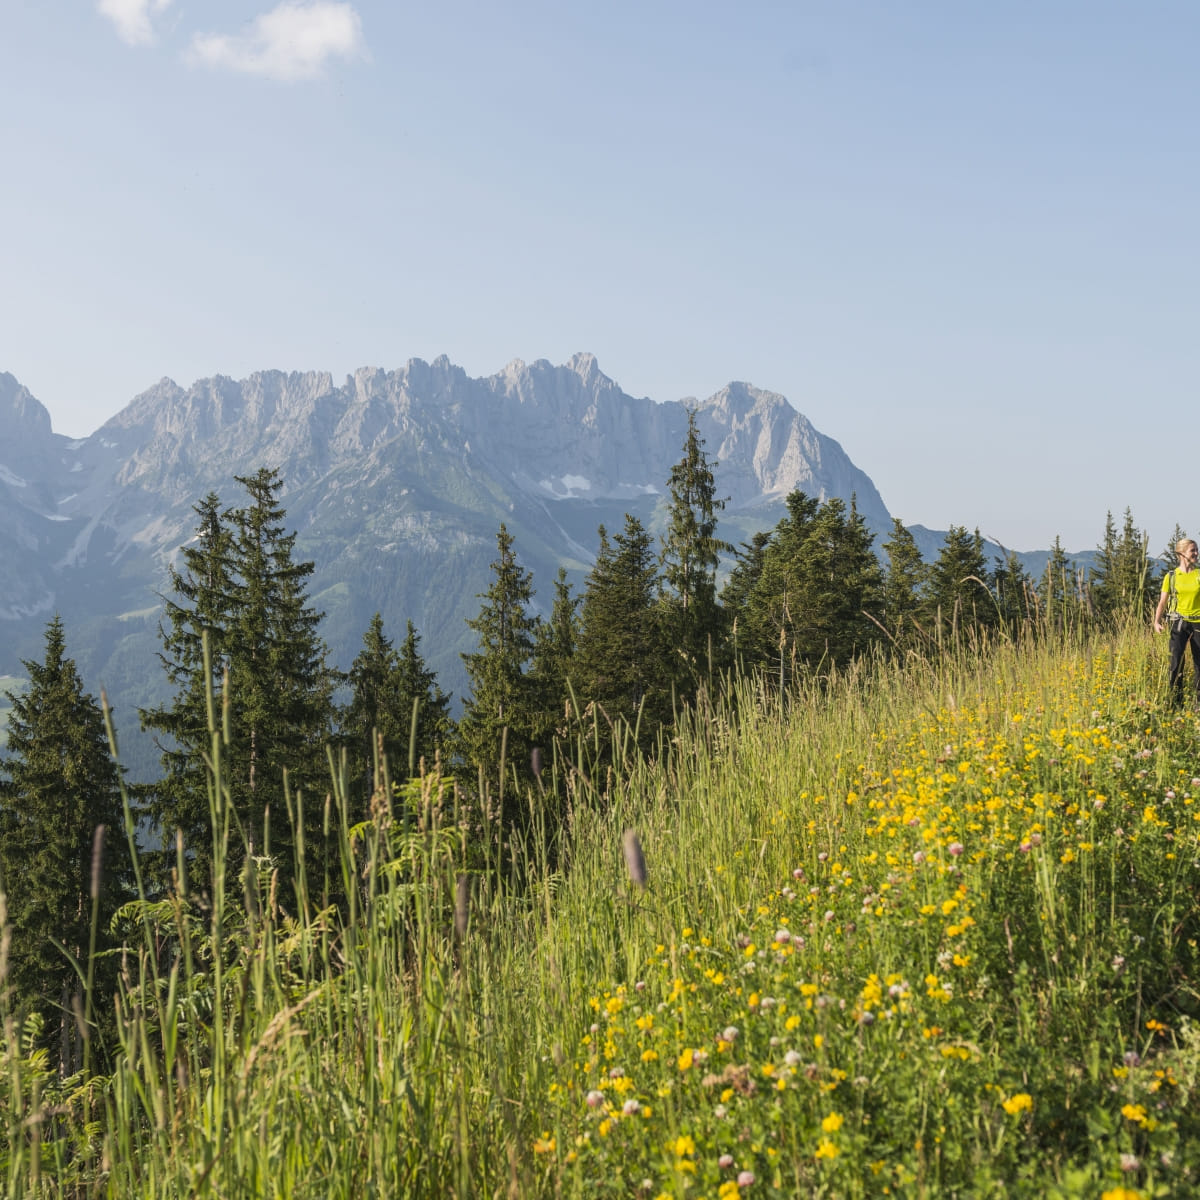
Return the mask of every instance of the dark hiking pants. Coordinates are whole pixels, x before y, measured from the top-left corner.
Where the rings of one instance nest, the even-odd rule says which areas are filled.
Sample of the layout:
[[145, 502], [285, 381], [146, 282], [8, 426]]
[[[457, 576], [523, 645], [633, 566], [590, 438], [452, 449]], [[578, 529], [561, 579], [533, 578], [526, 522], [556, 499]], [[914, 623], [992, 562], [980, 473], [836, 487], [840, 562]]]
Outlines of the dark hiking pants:
[[1170, 638], [1169, 647], [1170, 653], [1169, 680], [1173, 699], [1177, 702], [1182, 702], [1183, 690], [1184, 661], [1187, 649], [1190, 644], [1193, 667], [1193, 685], [1195, 698], [1200, 702], [1200, 623], [1194, 623], [1173, 615], [1170, 620]]

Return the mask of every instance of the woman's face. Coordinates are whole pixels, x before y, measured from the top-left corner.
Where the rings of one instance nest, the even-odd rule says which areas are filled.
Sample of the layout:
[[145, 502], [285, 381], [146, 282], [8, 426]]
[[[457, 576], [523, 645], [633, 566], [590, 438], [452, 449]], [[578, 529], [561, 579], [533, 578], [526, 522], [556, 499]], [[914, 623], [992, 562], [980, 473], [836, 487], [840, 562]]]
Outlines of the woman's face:
[[1182, 564], [1189, 569], [1196, 564], [1198, 553], [1197, 543], [1194, 541], [1187, 541], [1178, 545], [1177, 552]]

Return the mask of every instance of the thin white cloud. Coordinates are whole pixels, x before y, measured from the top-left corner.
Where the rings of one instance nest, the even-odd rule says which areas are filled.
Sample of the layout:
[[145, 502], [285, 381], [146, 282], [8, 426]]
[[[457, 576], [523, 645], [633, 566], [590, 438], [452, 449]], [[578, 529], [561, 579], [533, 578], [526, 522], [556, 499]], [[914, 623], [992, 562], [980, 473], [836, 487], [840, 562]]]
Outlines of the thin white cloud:
[[120, 38], [128, 44], [134, 46], [151, 44], [157, 39], [153, 19], [167, 10], [173, 0], [97, 0], [97, 10], [112, 22]]
[[191, 61], [210, 68], [234, 71], [289, 82], [316, 78], [322, 75], [328, 61], [333, 58], [349, 59], [366, 55], [360, 17], [352, 4], [327, 0], [284, 0], [272, 10], [258, 17], [242, 35], [197, 34], [192, 39], [188, 55]]

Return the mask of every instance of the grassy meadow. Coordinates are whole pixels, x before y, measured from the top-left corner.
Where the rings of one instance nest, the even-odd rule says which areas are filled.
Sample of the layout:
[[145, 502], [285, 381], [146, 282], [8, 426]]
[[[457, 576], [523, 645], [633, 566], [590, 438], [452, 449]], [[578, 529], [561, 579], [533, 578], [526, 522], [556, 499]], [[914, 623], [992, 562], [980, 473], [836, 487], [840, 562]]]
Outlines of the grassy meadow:
[[[283, 895], [265, 858], [190, 905], [177, 897], [125, 909], [124, 985], [114, 1013], [120, 1049], [95, 1078], [59, 1080], [10, 1016], [4, 1028], [1, 1167], [9, 1197], [526, 1197], [993, 1196], [1142, 1198], [1191, 1195], [1200, 1187], [1200, 1040], [1195, 1023], [1200, 975], [1200, 723], [1165, 703], [1165, 642], [1135, 628], [1093, 640], [1008, 646], [935, 662], [866, 665], [783, 699], [744, 683], [736, 701], [684, 721], [657, 764], [629, 760], [594, 776], [547, 763], [544, 791], [499, 796], [479, 812], [447, 778], [376, 791], [370, 822], [349, 829], [335, 785], [325, 812], [338, 853], [321, 879], [303, 876], [296, 895]], [[213, 789], [218, 870], [241, 837]], [[325, 903], [337, 891], [350, 896], [348, 912]]]

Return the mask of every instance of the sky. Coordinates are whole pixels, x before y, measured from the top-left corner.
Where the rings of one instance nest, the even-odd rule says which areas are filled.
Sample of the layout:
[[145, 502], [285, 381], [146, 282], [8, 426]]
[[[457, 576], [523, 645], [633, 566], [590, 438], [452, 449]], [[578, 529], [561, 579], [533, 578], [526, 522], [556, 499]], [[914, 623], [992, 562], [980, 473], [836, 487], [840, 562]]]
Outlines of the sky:
[[492, 375], [513, 359], [561, 362], [584, 350], [628, 393], [661, 401], [707, 397], [736, 379], [783, 395], [873, 479], [893, 516], [938, 529], [962, 524], [1017, 550], [1093, 548], [1127, 507], [1157, 553], [1176, 526], [1200, 534], [1200, 489], [1190, 486], [1200, 358], [1200, 4], [1087, 0], [769, 2], [493, 0], [283, 0], [0, 0], [0, 363], [49, 409], [56, 432], [86, 436], [165, 375], [181, 384], [268, 369], [349, 372], [445, 355], [473, 376]]

